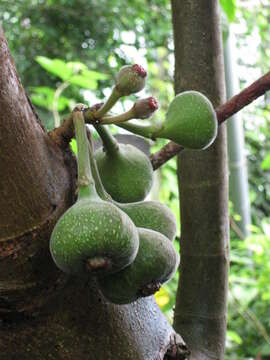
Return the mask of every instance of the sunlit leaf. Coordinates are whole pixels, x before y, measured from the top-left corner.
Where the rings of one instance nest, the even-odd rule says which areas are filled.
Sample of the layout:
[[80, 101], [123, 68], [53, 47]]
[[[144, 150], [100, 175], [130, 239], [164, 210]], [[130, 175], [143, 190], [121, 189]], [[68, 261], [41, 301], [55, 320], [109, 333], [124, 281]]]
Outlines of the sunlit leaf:
[[261, 167], [263, 170], [267, 170], [270, 169], [270, 154], [268, 154], [261, 163]]
[[63, 80], [65, 80], [64, 81], [69, 79], [73, 73], [73, 71], [71, 67], [67, 66], [67, 65], [63, 60], [57, 59], [53, 59], [53, 60], [43, 56], [36, 56], [36, 61], [47, 71], [57, 76]]
[[83, 76], [85, 75], [73, 75], [69, 80], [70, 83], [74, 85], [77, 85], [83, 88], [94, 90], [97, 88], [97, 81], [93, 79], [85, 77]]
[[162, 308], [170, 302], [170, 298], [167, 291], [162, 287], [161, 288], [158, 292], [155, 293], [155, 299], [158, 305]]
[[[34, 105], [44, 108], [48, 110], [52, 110], [54, 105], [55, 89], [50, 88], [45, 86], [43, 87], [31, 87], [31, 101], [32, 101]], [[63, 96], [60, 96], [57, 101], [57, 111], [62, 111], [70, 107], [70, 104], [73, 100]]]
[[224, 11], [225, 12], [227, 16], [229, 21], [232, 22], [233, 22], [235, 18], [236, 8], [236, 0], [220, 0], [221, 6]]
[[77, 154], [77, 143], [75, 139], [72, 139], [70, 143], [71, 150], [76, 154]]
[[243, 342], [240, 336], [234, 331], [232, 331], [228, 330], [227, 332], [227, 336], [229, 340], [236, 343], [237, 344], [242, 344]]

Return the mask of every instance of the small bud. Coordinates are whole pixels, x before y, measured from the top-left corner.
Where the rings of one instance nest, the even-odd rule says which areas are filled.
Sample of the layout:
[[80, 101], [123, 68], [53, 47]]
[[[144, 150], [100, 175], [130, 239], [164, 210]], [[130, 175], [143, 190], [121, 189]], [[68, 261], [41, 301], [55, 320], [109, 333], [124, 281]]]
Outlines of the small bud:
[[138, 100], [134, 105], [135, 118], [140, 119], [145, 119], [150, 117], [158, 108], [159, 107], [158, 104], [157, 100], [153, 97], [148, 97], [150, 98], [142, 99]]
[[145, 69], [141, 66], [137, 64], [133, 64], [135, 65], [130, 66], [132, 65], [123, 66], [120, 70], [117, 76], [116, 81], [116, 87], [118, 91], [122, 96], [124, 95], [128, 95], [136, 93], [140, 91], [144, 88], [145, 84], [145, 79], [147, 75], [147, 73]]

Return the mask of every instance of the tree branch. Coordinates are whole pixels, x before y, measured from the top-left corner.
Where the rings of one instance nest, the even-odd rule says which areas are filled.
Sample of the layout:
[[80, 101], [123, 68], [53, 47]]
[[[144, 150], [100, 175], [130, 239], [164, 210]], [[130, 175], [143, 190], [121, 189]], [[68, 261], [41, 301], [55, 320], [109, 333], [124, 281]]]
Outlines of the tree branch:
[[165, 145], [158, 151], [150, 156], [150, 159], [154, 170], [158, 169], [160, 167], [165, 163], [175, 156], [177, 154], [184, 150], [184, 147], [171, 141]]
[[[263, 95], [266, 91], [270, 90], [270, 72], [268, 72], [238, 94], [233, 97], [228, 101], [216, 109], [217, 118], [220, 125], [231, 116], [239, 111], [259, 97]], [[157, 169], [185, 148], [171, 141], [150, 157], [154, 170]], [[70, 117], [65, 120], [61, 126], [53, 130], [49, 133], [50, 137], [61, 147], [67, 147], [70, 140], [73, 136], [73, 129]]]
[[[270, 72], [268, 72], [238, 94], [234, 96], [228, 101], [224, 104], [218, 107], [216, 110], [217, 118], [220, 126], [223, 122], [262, 95], [267, 91], [270, 90]], [[151, 160], [154, 170], [158, 169], [160, 167], [169, 160], [181, 151], [185, 149], [174, 142], [169, 142], [157, 152], [151, 155]]]
[[227, 102], [216, 109], [216, 112], [219, 124], [221, 124], [230, 117], [255, 100], [259, 97], [265, 94], [270, 88], [270, 71], [261, 77], [246, 88], [238, 94], [234, 96]]

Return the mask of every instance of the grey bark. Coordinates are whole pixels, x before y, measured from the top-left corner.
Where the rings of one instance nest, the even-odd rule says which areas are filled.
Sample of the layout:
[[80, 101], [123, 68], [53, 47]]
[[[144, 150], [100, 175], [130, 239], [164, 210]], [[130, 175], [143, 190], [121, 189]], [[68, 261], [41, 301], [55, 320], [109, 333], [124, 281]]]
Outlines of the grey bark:
[[[191, 351], [191, 359], [223, 359], [225, 343], [229, 256], [228, 243], [228, 182], [226, 148], [226, 128], [222, 124], [219, 128], [218, 138], [210, 148], [204, 151], [182, 151], [178, 159], [181, 223], [181, 237], [180, 241], [181, 251], [180, 278], [176, 304], [174, 324], [176, 329], [181, 332]], [[220, 14], [218, 0], [192, 0], [184, 1], [172, 0], [175, 52], [175, 93], [191, 89], [199, 91], [206, 95], [212, 102], [215, 108], [225, 101], [223, 58], [221, 37]]]

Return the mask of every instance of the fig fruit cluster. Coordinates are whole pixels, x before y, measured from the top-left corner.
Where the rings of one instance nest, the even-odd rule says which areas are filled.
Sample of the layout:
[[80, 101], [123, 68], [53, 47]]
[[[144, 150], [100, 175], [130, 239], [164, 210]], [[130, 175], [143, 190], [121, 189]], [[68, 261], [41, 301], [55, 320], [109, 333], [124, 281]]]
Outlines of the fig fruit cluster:
[[[78, 151], [77, 157], [78, 171], [78, 198], [75, 204], [62, 215], [56, 224], [50, 239], [50, 251], [57, 266], [66, 273], [79, 276], [95, 276], [102, 294], [111, 302], [118, 304], [128, 304], [140, 298], [154, 294], [163, 284], [171, 279], [179, 266], [179, 255], [172, 244], [177, 230], [175, 217], [169, 208], [157, 201], [145, 201], [151, 189], [153, 181], [153, 170], [150, 160], [142, 151], [131, 145], [119, 144], [104, 124], [127, 124], [131, 118], [146, 119], [157, 110], [158, 104], [153, 97], [137, 101], [129, 111], [119, 116], [108, 115], [109, 111], [120, 97], [132, 94], [141, 90], [144, 86], [147, 73], [140, 65], [124, 66], [116, 78], [116, 83], [111, 95], [105, 103], [100, 106], [86, 109], [83, 104], [78, 104], [72, 112], [72, 116]], [[203, 95], [193, 90], [177, 95], [169, 107], [164, 124], [158, 127], [152, 125], [148, 128], [130, 126], [131, 131], [149, 137], [149, 134], [173, 140], [188, 148], [195, 149], [204, 149], [214, 141], [217, 133], [217, 122], [215, 112], [209, 100]], [[104, 145], [95, 152], [87, 137], [85, 121], [91, 120]]]

